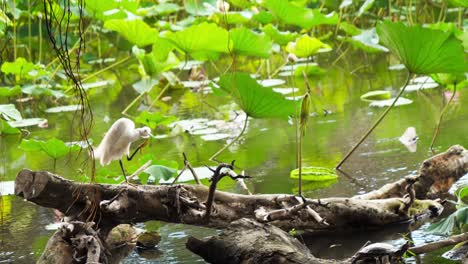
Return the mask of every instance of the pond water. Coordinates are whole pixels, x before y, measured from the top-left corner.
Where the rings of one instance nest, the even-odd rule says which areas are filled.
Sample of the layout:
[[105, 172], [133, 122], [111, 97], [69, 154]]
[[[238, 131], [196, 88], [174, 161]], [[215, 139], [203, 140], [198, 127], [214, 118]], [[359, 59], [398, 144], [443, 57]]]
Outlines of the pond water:
[[[337, 55], [333, 53], [321, 54], [315, 62], [328, 69], [326, 75], [311, 79], [316, 115], [310, 121], [304, 143], [303, 165], [333, 168], [385, 108], [369, 107], [369, 103], [360, 100], [360, 95], [373, 90], [390, 90], [394, 96], [406, 77], [406, 70], [388, 70], [390, 59], [387, 55], [370, 56], [359, 51], [349, 52], [336, 63]], [[446, 99], [441, 89], [433, 88], [404, 94], [414, 103], [394, 108], [381, 124], [342, 167], [345, 172], [355, 178], [356, 183], [341, 175], [337, 182], [325, 188], [306, 182], [303, 188], [307, 197], [319, 198], [333, 196], [349, 196], [369, 191], [407, 175], [416, 173], [421, 162], [433, 154], [428, 150], [435, 125], [443, 103]], [[224, 128], [219, 140], [206, 140], [207, 130], [197, 133], [181, 133], [153, 140], [143, 153], [152, 155], [154, 159], [175, 160], [182, 164], [182, 152], [186, 153], [193, 166], [216, 165], [208, 161], [209, 157], [240, 132], [244, 115], [231, 101], [212, 94], [195, 93], [188, 89], [175, 89], [168, 92], [168, 102], [155, 105], [183, 120], [203, 118], [208, 121], [192, 122], [202, 129], [213, 128], [217, 122]], [[296, 167], [295, 127], [287, 120], [269, 120], [249, 119], [246, 133], [239, 141], [217, 158], [223, 161], [236, 160], [236, 165], [254, 178], [245, 182], [253, 193], [297, 193], [297, 181], [289, 178], [290, 171]], [[45, 227], [57, 220], [52, 210], [33, 205], [9, 194], [1, 198], [3, 211], [0, 216], [0, 263], [32, 263], [37, 259], [53, 231]], [[92, 135], [93, 142], [99, 142], [112, 121], [120, 117], [120, 112], [138, 95], [131, 86], [137, 79], [137, 74], [129, 72], [124, 66], [114, 73], [104, 73], [102, 77], [116, 80], [112, 86], [90, 89], [95, 125]], [[162, 238], [158, 251], [142, 256], [135, 251], [123, 263], [187, 263], [204, 262], [185, 248], [185, 242], [188, 236], [204, 237], [215, 234], [215, 230], [175, 224], [158, 223]], [[391, 240], [400, 244], [403, 238], [397, 234], [408, 232], [404, 227], [389, 227], [388, 231], [371, 232], [326, 238], [310, 238], [324, 248], [311, 248], [319, 257], [342, 258], [350, 256], [368, 240], [375, 242]], [[24, 167], [36, 170], [54, 170], [54, 162], [46, 157], [24, 152], [17, 147], [22, 137], [16, 136], [0, 137], [0, 173], [2, 181], [14, 181], [17, 172]], [[468, 116], [468, 109], [460, 107], [468, 102], [468, 94], [464, 90], [457, 92], [456, 99], [446, 115], [435, 148], [438, 153], [455, 144], [468, 145], [464, 123]], [[47, 118], [49, 125], [48, 129], [34, 128], [28, 138], [47, 139], [53, 136], [68, 141], [76, 137], [76, 128], [70, 127], [74, 113], [45, 113], [42, 101], [23, 106], [23, 116], [33, 115], [31, 109]], [[84, 152], [78, 160], [75, 155], [57, 162], [55, 170], [58, 174], [77, 180], [88, 180], [79, 176], [90, 167], [83, 165]], [[410, 152], [397, 140], [409, 126], [415, 127], [420, 139], [415, 153]], [[301, 95], [305, 89], [302, 78], [274, 77], [286, 80], [280, 87], [298, 87]], [[423, 233], [426, 226], [411, 233], [414, 241], [419, 244], [440, 238]], [[120, 174], [118, 163], [114, 161], [108, 169], [98, 171], [98, 180], [102, 180], [106, 174], [115, 176]], [[439, 252], [423, 257], [424, 263], [443, 263]], [[126, 166], [129, 171], [133, 171], [143, 163], [143, 154]], [[229, 191], [238, 191], [230, 179], [223, 179], [222, 189]], [[5, 193], [9, 184], [4, 182], [0, 191]], [[238, 63], [238, 69], [254, 66]], [[205, 124], [213, 120], [231, 121], [226, 123], [221, 121]], [[154, 133], [163, 134], [167, 131], [160, 130]], [[214, 72], [208, 63], [208, 72]]]

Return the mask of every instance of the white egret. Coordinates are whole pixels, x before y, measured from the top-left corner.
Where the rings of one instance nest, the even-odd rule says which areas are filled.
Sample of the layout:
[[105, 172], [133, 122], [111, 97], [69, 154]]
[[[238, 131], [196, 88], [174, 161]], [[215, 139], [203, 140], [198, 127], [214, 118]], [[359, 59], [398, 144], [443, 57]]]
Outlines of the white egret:
[[135, 124], [132, 120], [125, 118], [120, 118], [114, 123], [106, 133], [100, 144], [94, 152], [94, 158], [99, 160], [102, 166], [108, 165], [112, 160], [118, 160], [127, 184], [128, 182], [124, 168], [123, 169], [122, 157], [125, 153], [129, 162], [139, 150], [144, 146], [146, 142], [142, 144], [129, 156], [131, 144], [141, 138], [145, 139], [151, 137], [151, 129], [148, 127], [135, 128]]

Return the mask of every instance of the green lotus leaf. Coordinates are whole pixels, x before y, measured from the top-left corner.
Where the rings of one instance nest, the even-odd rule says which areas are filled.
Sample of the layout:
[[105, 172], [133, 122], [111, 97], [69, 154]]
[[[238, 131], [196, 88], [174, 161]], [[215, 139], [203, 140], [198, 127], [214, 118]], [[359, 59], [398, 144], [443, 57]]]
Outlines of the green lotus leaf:
[[335, 25], [337, 24], [339, 20], [339, 16], [336, 12], [332, 12], [328, 14], [322, 14], [320, 10], [321, 9], [313, 9], [312, 12], [312, 19], [310, 22], [310, 26], [308, 27], [312, 27], [320, 25]]
[[159, 33], [156, 29], [151, 27], [143, 21], [138, 19], [129, 20], [125, 19], [112, 19], [104, 22], [104, 27], [117, 32], [130, 42], [140, 47], [146, 46], [155, 43], [157, 37]]
[[136, 47], [133, 47], [132, 51], [138, 60], [140, 64], [140, 73], [144, 76], [155, 76], [161, 73], [169, 70], [177, 66], [180, 62], [173, 52], [169, 52], [165, 60], [160, 61], [158, 58], [162, 58], [161, 54], [154, 53], [158, 51], [158, 49], [153, 49], [153, 52], [147, 54], [144, 49], [140, 49]]
[[357, 35], [361, 33], [361, 29], [360, 29], [354, 25], [344, 21], [340, 23], [339, 27], [347, 34], [352, 36]]
[[228, 32], [224, 29], [212, 23], [201, 23], [203, 24], [194, 25], [183, 30], [173, 33], [171, 32], [162, 37], [169, 40], [181, 50], [198, 60], [203, 60], [217, 58], [220, 53], [229, 53], [229, 41]]
[[88, 14], [92, 15], [94, 17], [102, 20], [115, 19], [123, 19], [128, 16], [126, 12], [127, 11], [132, 13], [136, 13], [139, 6], [138, 1], [132, 0], [123, 0], [119, 1], [111, 0], [86, 0], [85, 8]]
[[29, 74], [31, 72], [36, 68], [34, 64], [21, 57], [19, 57], [13, 62], [4, 62], [1, 66], [1, 71], [6, 74], [12, 74], [21, 78], [26, 77], [32, 78]]
[[12, 87], [0, 87], [0, 97], [4, 97], [15, 96], [21, 94], [21, 90], [20, 86], [16, 86]]
[[[328, 181], [337, 179], [338, 177], [335, 171], [334, 170], [322, 167], [303, 167], [302, 170], [302, 179], [305, 181]], [[290, 174], [290, 178], [294, 179], [298, 179], [299, 177], [299, 169], [293, 169]]]
[[228, 2], [234, 6], [237, 7], [244, 9], [251, 7], [253, 4], [253, 2], [248, 0], [230, 0], [225, 2]]
[[313, 76], [322, 75], [326, 73], [326, 70], [316, 65], [299, 65], [301, 66], [297, 66], [294, 70], [294, 76], [301, 77], [305, 76], [304, 75], [304, 73], [308, 76]]
[[210, 15], [214, 12], [216, 5], [216, 0], [184, 0], [184, 5], [185, 9], [189, 14], [197, 16], [205, 16]]
[[468, 186], [464, 186], [457, 192], [458, 200], [459, 198], [459, 203], [465, 203], [463, 204], [468, 205]]
[[138, 14], [142, 16], [150, 17], [155, 16], [162, 16], [167, 15], [178, 12], [183, 8], [177, 4], [173, 3], [165, 2], [161, 2], [161, 3], [144, 8], [142, 8], [138, 9]]
[[407, 26], [400, 22], [394, 23], [389, 21], [385, 21], [377, 26], [377, 31], [381, 43], [391, 50], [392, 53], [397, 56], [410, 72], [418, 74], [449, 73], [460, 73], [464, 72], [468, 69], [462, 44], [451, 32], [446, 32], [425, 28], [418, 25], [412, 26]]
[[[153, 177], [152, 181], [156, 183], [158, 183], [160, 179], [168, 180], [173, 177], [177, 175], [177, 169], [163, 165], [153, 165], [144, 170], [145, 174], [146, 172], [149, 176]], [[147, 183], [143, 182], [141, 183], [145, 184]]]
[[66, 144], [62, 141], [56, 138], [52, 138], [45, 142], [44, 141], [40, 141], [41, 148], [43, 152], [47, 154], [50, 157], [56, 159], [63, 157], [73, 151], [77, 151], [81, 148], [77, 145], [68, 145]]
[[273, 91], [272, 88], [264, 87], [261, 85], [247, 73], [235, 72], [237, 73], [231, 73], [221, 76], [219, 83], [221, 89], [227, 92], [233, 96], [236, 102], [248, 116], [256, 118], [286, 118], [295, 114], [296, 104], [300, 106], [300, 102], [291, 101], [286, 99], [281, 95]]
[[286, 50], [291, 53], [295, 54], [298, 57], [308, 57], [313, 55], [316, 54], [319, 49], [324, 48], [329, 48], [331, 47], [326, 44], [325, 44], [318, 39], [317, 38], [313, 38], [307, 35], [302, 35], [302, 36], [298, 38], [295, 42], [291, 42], [287, 44]]
[[258, 13], [253, 15], [252, 18], [254, 20], [262, 24], [265, 24], [272, 23], [274, 19], [273, 15], [269, 12], [262, 10]]
[[230, 37], [233, 43], [232, 50], [233, 53], [241, 55], [268, 58], [270, 55], [272, 47], [272, 43], [269, 37], [261, 34], [255, 33], [248, 29], [243, 27], [237, 28], [230, 31]]
[[214, 14], [211, 17], [212, 20], [218, 24], [226, 23], [230, 25], [238, 25], [245, 24], [249, 22], [252, 16], [253, 15], [249, 12], [246, 11], [242, 12], [218, 12]]
[[41, 145], [41, 141], [32, 139], [31, 140], [23, 139], [22, 138], [19, 148], [27, 152], [37, 151], [41, 151], [42, 149]]
[[282, 32], [277, 29], [277, 28], [270, 24], [268, 24], [262, 28], [263, 32], [271, 38], [274, 42], [279, 44], [279, 45], [283, 46], [294, 40], [297, 36], [298, 34], [294, 32]]
[[8, 135], [19, 134], [20, 132], [20, 130], [9, 125], [5, 120], [1, 119], [0, 120], [0, 135]]
[[147, 111], [142, 111], [135, 120], [137, 122], [145, 125], [153, 129], [160, 125], [167, 125], [177, 120], [177, 117], [173, 116], [166, 116], [162, 114], [159, 112], [155, 112], [151, 113]]
[[305, 29], [309, 29], [311, 26], [311, 22], [313, 18], [312, 10], [304, 7], [297, 6], [291, 3], [287, 0], [265, 0], [263, 5], [270, 10], [272, 14], [276, 16], [279, 20], [286, 24], [298, 26]]
[[391, 98], [391, 93], [390, 91], [378, 90], [374, 90], [376, 91], [371, 91], [366, 93], [360, 97], [360, 99], [367, 102], [371, 102], [381, 100], [386, 100]]

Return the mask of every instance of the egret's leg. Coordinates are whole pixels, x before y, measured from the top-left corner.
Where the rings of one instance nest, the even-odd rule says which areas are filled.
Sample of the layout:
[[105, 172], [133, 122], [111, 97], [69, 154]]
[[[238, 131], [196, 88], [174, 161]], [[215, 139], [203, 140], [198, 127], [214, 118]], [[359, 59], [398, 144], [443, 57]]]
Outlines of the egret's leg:
[[129, 161], [133, 159], [133, 158], [140, 149], [147, 145], [148, 141], [148, 139], [146, 140], [135, 149], [135, 151], [130, 155], [132, 156], [127, 156], [127, 160]]
[[124, 176], [126, 184], [127, 182], [128, 184], [128, 182], [125, 171], [123, 167], [123, 164], [121, 158], [119, 161], [120, 166]]

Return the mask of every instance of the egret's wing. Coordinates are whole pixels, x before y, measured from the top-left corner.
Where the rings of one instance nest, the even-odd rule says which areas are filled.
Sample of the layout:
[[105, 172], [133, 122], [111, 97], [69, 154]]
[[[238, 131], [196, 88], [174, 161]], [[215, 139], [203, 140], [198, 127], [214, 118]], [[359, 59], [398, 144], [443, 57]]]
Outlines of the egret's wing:
[[134, 129], [134, 122], [126, 118], [122, 118], [117, 120], [106, 133], [103, 139], [98, 147], [95, 152], [95, 158], [100, 160], [101, 165], [105, 165], [109, 164], [111, 160], [119, 159], [123, 155], [125, 150], [131, 142], [128, 142], [127, 138], [127, 134]]

